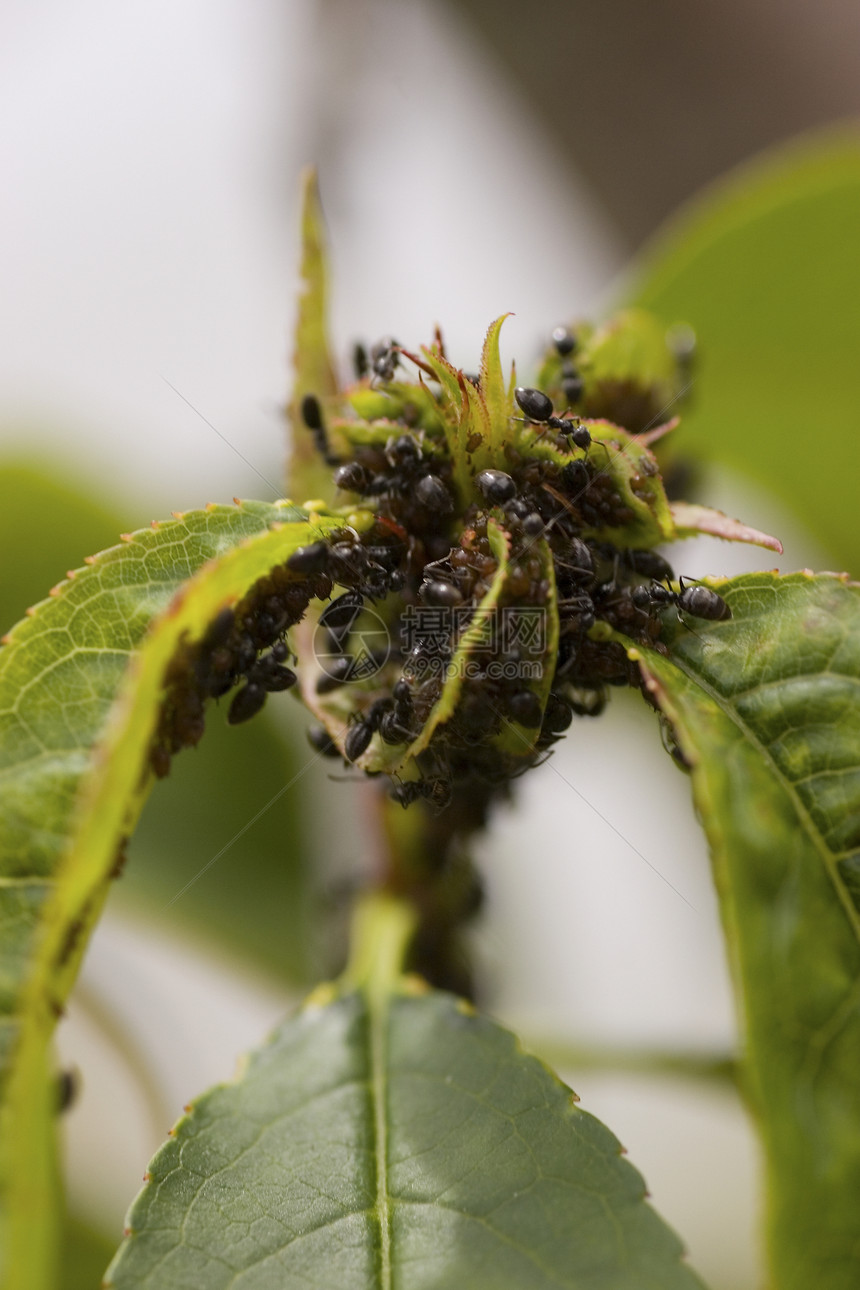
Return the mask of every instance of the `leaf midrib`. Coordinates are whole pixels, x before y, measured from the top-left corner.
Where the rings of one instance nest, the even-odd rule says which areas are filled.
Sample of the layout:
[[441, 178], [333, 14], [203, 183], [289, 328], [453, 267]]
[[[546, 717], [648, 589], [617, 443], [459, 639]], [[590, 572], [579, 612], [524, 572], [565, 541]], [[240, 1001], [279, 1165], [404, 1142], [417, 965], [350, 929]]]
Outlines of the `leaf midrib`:
[[[786, 777], [768, 749], [722, 693], [711, 683], [695, 672], [685, 660], [673, 655], [670, 661], [719, 706], [753, 747], [758, 751], [793, 805], [799, 820], [822, 859], [828, 876], [840, 902], [847, 915], [856, 940], [860, 945], [860, 912], [856, 908], [835, 871], [835, 855], [830, 850], [791, 781]], [[822, 673], [810, 673], [809, 676], [818, 676]]]
[[391, 1211], [388, 1194], [387, 1163], [387, 1034], [390, 996], [386, 993], [367, 991], [367, 1004], [370, 1020], [370, 1080], [373, 1124], [374, 1156], [376, 1163], [376, 1199], [374, 1211], [380, 1232], [379, 1263], [379, 1290], [391, 1290], [392, 1281], [391, 1260]]

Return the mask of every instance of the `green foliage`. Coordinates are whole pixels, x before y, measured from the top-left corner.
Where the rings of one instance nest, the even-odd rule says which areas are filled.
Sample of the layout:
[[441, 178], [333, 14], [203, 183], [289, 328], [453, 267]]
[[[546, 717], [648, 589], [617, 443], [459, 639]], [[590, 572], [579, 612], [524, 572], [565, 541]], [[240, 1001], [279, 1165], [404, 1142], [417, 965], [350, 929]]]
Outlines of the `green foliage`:
[[726, 463], [771, 490], [827, 543], [840, 567], [855, 568], [860, 564], [860, 541], [856, 517], [857, 409], [860, 404], [860, 370], [856, 361], [860, 261], [857, 232], [860, 222], [860, 134], [853, 128], [789, 147], [748, 166], [703, 195], [669, 225], [638, 271], [632, 292], [636, 302], [671, 322], [683, 318], [694, 326], [700, 348], [690, 409], [684, 416], [684, 446], [706, 458]]
[[288, 475], [289, 487], [302, 498], [327, 498], [330, 492], [330, 473], [321, 460], [301, 416], [301, 401], [309, 392], [320, 400], [327, 414], [337, 393], [337, 381], [328, 343], [327, 324], [328, 274], [319, 194], [315, 172], [309, 171], [304, 178], [302, 225], [302, 259], [301, 268], [302, 288], [299, 297], [293, 363], [294, 381], [288, 416], [292, 427], [290, 465]]
[[729, 951], [743, 1007], [745, 1030], [744, 1078], [763, 1140], [768, 1178], [768, 1232], [775, 1285], [785, 1289], [848, 1290], [858, 1283], [857, 1199], [860, 1194], [860, 1075], [860, 910], [855, 883], [860, 844], [860, 586], [832, 576], [752, 574], [718, 586], [734, 612], [732, 620], [700, 633], [667, 621], [672, 658], [637, 649], [652, 694], [670, 720], [692, 769], [694, 797], [710, 842]]
[[[378, 894], [360, 905], [350, 967], [340, 983], [319, 989], [231, 1083], [199, 1098], [155, 1159], [110, 1274], [116, 1287], [318, 1284], [678, 1290], [700, 1284], [680, 1258], [680, 1243], [644, 1201], [644, 1184], [606, 1128], [574, 1106], [570, 1092], [506, 1033], [465, 1004], [402, 973], [407, 954], [437, 983], [457, 974], [457, 934], [477, 903], [465, 842], [515, 776], [551, 747], [559, 726], [613, 684], [647, 684], [677, 759], [686, 764], [709, 841], [744, 1027], [742, 1079], [761, 1130], [767, 1173], [767, 1228], [773, 1290], [848, 1290], [857, 1283], [860, 1176], [860, 704], [860, 589], [842, 577], [758, 574], [716, 585], [734, 615], [723, 622], [678, 615], [675, 589], [651, 584], [655, 546], [701, 531], [779, 549], [778, 541], [704, 507], [668, 501], [652, 449], [685, 385], [684, 361], [665, 324], [685, 318], [696, 327], [703, 356], [687, 435], [810, 511], [837, 552], [855, 553], [853, 472], [832, 465], [850, 451], [858, 396], [850, 321], [860, 285], [854, 234], [860, 213], [860, 149], [853, 135], [720, 191], [707, 210], [689, 216], [640, 276], [635, 306], [602, 326], [576, 328], [586, 448], [577, 416], [547, 424], [522, 420], [498, 357], [499, 317], [488, 330], [477, 384], [447, 360], [441, 340], [406, 358], [418, 368], [339, 389], [326, 330], [327, 269], [318, 190], [307, 178], [294, 402], [293, 480], [300, 496], [325, 497], [332, 487], [300, 403], [317, 398], [334, 453], [353, 462], [366, 509], [249, 503], [180, 515], [90, 559], [7, 636], [0, 657], [0, 1047], [5, 1078], [0, 1154], [7, 1290], [53, 1290], [64, 1247], [47, 1057], [50, 1036], [156, 770], [166, 770], [163, 726], [188, 690], [200, 701], [199, 649], [220, 617], [278, 570], [304, 605], [341, 585], [370, 600], [392, 634], [453, 554], [446, 597], [474, 615], [446, 639], [456, 667], [423, 689], [406, 680], [413, 723], [402, 744], [384, 741], [369, 712], [392, 699], [402, 658], [364, 682], [320, 694], [313, 608], [293, 634], [303, 699], [342, 748], [348, 724], [364, 721], [370, 742], [359, 766], [393, 773], [405, 790], [449, 779], [450, 811], [428, 793], [406, 816], [390, 801], [380, 810]], [[293, 773], [289, 751], [270, 730], [223, 731], [223, 725], [166, 793], [160, 821], [136, 845], [148, 862], [150, 896], [171, 899], [201, 866], [175, 862], [177, 835], [190, 826], [210, 858], [233, 832], [228, 817], [203, 799], [202, 782], [228, 771], [237, 802], [264, 806]], [[249, 911], [257, 955], [302, 972], [301, 821], [271, 813], [232, 879], [261, 889]], [[515, 692], [463, 673], [486, 645], [483, 612], [528, 607], [546, 615], [545, 641], [519, 654], [539, 672]], [[19, 474], [5, 527], [8, 545], [37, 539], [32, 517], [75, 502]], [[294, 551], [346, 528], [353, 540], [316, 583], [286, 563]], [[250, 941], [228, 867], [203, 904], [226, 938]], [[564, 355], [552, 351], [537, 378], [558, 409], [566, 407]], [[80, 505], [62, 532], [73, 548], [108, 518]], [[519, 515], [476, 478], [484, 470], [504, 471], [525, 511]], [[397, 457], [397, 439], [435, 480], [436, 504], [415, 498], [418, 474]], [[179, 802], [182, 787], [202, 799], [193, 817]], [[0, 594], [27, 595], [8, 572]], [[384, 563], [396, 548], [398, 583]]]
[[11, 555], [0, 562], [0, 630], [6, 630], [23, 617], [27, 608], [39, 599], [65, 569], [80, 565], [86, 556], [109, 545], [123, 526], [121, 514], [87, 491], [25, 460], [0, 461], [0, 494], [4, 499], [0, 511], [0, 550]]
[[[62, 584], [10, 633], [0, 657], [0, 754], [5, 788], [0, 809], [0, 860], [5, 884], [0, 892], [4, 920], [18, 929], [15, 938], [4, 937], [0, 997], [6, 1026], [10, 1024], [32, 950], [38, 920], [51, 893], [60, 861], [79, 840], [86, 823], [77, 801], [82, 793], [89, 795], [90, 819], [102, 784], [118, 785], [118, 761], [105, 765], [105, 749], [119, 746], [116, 722], [108, 731], [108, 717], [124, 683], [131, 658], [153, 658], [149, 675], [139, 661], [131, 684], [147, 681], [143, 722], [132, 730], [130, 718], [141, 714], [126, 690], [126, 720], [135, 744], [135, 759], [122, 767], [127, 789], [111, 809], [116, 826], [110, 835], [98, 824], [106, 854], [100, 858], [106, 880], [116, 850], [142, 804], [142, 757], [154, 727], [163, 680], [162, 671], [184, 631], [201, 631], [220, 603], [246, 589], [268, 567], [317, 530], [306, 524], [304, 514], [289, 505], [247, 504], [236, 508], [212, 507], [131, 536], [125, 544], [108, 550]], [[200, 607], [187, 584], [197, 571], [231, 550], [238, 556], [232, 563], [222, 561], [204, 574]], [[80, 959], [80, 931], [71, 937], [69, 922], [61, 931], [62, 963]], [[180, 587], [183, 599], [164, 617], [161, 635], [151, 633], [142, 652], [143, 637], [152, 621], [167, 610]], [[77, 898], [76, 918], [87, 921], [92, 892]], [[256, 547], [241, 544], [257, 537]]]
[[46, 1048], [122, 850], [152, 781], [146, 758], [156, 726], [168, 668], [181, 643], [200, 638], [220, 608], [241, 598], [261, 576], [318, 533], [342, 526], [342, 518], [311, 517], [288, 503], [269, 505], [250, 503], [231, 508], [213, 506], [130, 536], [123, 545], [108, 550], [62, 584], [8, 635], [0, 659], [0, 765], [5, 781], [0, 813], [0, 915], [8, 930], [1, 949], [3, 1060], [12, 1061], [2, 1111], [2, 1179], [10, 1209], [4, 1216], [10, 1264], [20, 1285], [44, 1285], [56, 1240], [51, 1129], [52, 1098], [46, 1067]]
[[[229, 854], [165, 913], [164, 905], [297, 774], [301, 764], [294, 739], [285, 740], [265, 716], [252, 727], [228, 729], [219, 713], [211, 713], [206, 738], [193, 755], [176, 760], [170, 776], [147, 802], [129, 847], [129, 860], [114, 898], [129, 907], [158, 908], [162, 917], [191, 925], [220, 944], [229, 944], [267, 968], [292, 979], [306, 981], [306, 853], [299, 793], [284, 793], [264, 815], [232, 844]], [[0, 625], [11, 626], [69, 564], [80, 565], [89, 553], [109, 546], [123, 525], [91, 487], [76, 486], [22, 460], [0, 464], [0, 489], [5, 501], [0, 516], [0, 550], [15, 551], [15, 559], [0, 561]], [[303, 724], [300, 707], [287, 703], [284, 707]]]
[[113, 1243], [102, 1234], [94, 1231], [87, 1223], [71, 1218], [67, 1221], [61, 1252], [62, 1275], [59, 1284], [59, 1290], [91, 1290], [100, 1285], [102, 1275], [113, 1253]]
[[[128, 1214], [129, 1235], [106, 1276], [107, 1286], [171, 1289], [192, 1285], [274, 1287], [323, 1284], [350, 1288], [456, 1286], [490, 1290], [503, 1286], [612, 1290], [691, 1290], [702, 1283], [680, 1260], [681, 1244], [645, 1202], [644, 1180], [622, 1156], [620, 1144], [537, 1059], [522, 1052], [513, 1036], [454, 998], [373, 970], [362, 982], [323, 988], [248, 1061], [238, 1082], [214, 1089], [197, 1101], [150, 1164], [144, 1189]], [[370, 957], [386, 942], [386, 929], [372, 927]]]
[[[192, 929], [220, 949], [230, 950], [288, 981], [308, 983], [311, 947], [308, 942], [309, 870], [302, 776], [308, 765], [308, 747], [298, 730], [282, 732], [266, 714], [246, 726], [228, 726], [222, 706], [208, 716], [206, 736], [197, 748], [174, 760], [170, 775], [149, 798], [128, 847], [128, 860], [112, 897], [121, 908], [156, 913], [160, 922]], [[307, 724], [301, 709], [290, 696], [279, 706], [302, 727]]]

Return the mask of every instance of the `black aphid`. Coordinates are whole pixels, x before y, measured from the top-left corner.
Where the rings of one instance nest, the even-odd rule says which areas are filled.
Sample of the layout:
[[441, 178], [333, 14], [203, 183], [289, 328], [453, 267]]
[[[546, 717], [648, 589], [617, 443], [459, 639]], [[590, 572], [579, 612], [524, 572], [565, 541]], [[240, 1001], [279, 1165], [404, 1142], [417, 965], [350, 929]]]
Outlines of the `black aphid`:
[[351, 656], [343, 655], [337, 658], [327, 661], [326, 669], [323, 675], [319, 677], [316, 683], [316, 692], [321, 695], [329, 693], [338, 688], [354, 677], [356, 669], [356, 662]]
[[491, 469], [480, 471], [475, 477], [475, 484], [488, 502], [498, 505], [508, 502], [515, 497], [517, 490], [516, 482], [510, 475], [502, 471]]
[[336, 469], [333, 476], [334, 483], [340, 490], [361, 494], [365, 492], [369, 481], [368, 472], [357, 461], [351, 461], [343, 464]]
[[313, 725], [307, 729], [307, 738], [312, 747], [323, 756], [332, 758], [340, 756], [340, 752], [336, 744], [324, 727], [320, 725]]
[[348, 761], [354, 762], [367, 750], [374, 734], [374, 722], [365, 720], [358, 720], [349, 727], [344, 742], [344, 755]]
[[453, 510], [454, 503], [450, 491], [440, 479], [433, 475], [424, 475], [415, 486], [414, 494], [416, 501], [422, 506], [430, 510], [445, 514]]
[[542, 705], [537, 694], [530, 690], [522, 690], [509, 696], [507, 700], [507, 710], [510, 717], [519, 724], [531, 728], [536, 728], [541, 725], [543, 713]]
[[330, 546], [321, 540], [303, 547], [299, 547], [288, 557], [286, 564], [291, 571], [303, 575], [321, 573], [326, 572], [329, 562]]
[[330, 631], [338, 641], [342, 641], [349, 633], [364, 607], [364, 598], [361, 592], [357, 590], [350, 590], [333, 600], [320, 615], [319, 624]]
[[437, 580], [428, 580], [423, 583], [419, 593], [421, 600], [428, 604], [433, 605], [454, 608], [462, 604], [464, 599], [462, 592], [453, 583]]
[[261, 710], [265, 703], [267, 695], [267, 691], [264, 685], [250, 681], [236, 693], [229, 707], [227, 720], [231, 724], [239, 724], [251, 719]]

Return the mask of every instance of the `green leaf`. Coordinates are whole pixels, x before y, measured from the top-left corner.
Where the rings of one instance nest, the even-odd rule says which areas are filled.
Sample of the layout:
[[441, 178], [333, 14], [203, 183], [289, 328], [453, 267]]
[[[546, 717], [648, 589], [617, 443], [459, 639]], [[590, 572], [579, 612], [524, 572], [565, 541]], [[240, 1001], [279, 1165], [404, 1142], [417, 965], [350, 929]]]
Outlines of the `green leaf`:
[[732, 609], [732, 621], [690, 629], [666, 616], [673, 657], [635, 648], [653, 696], [669, 719], [692, 771], [695, 800], [711, 844], [716, 881], [746, 1032], [746, 1079], [765, 1150], [768, 1184], [767, 1226], [774, 1286], [782, 1290], [849, 1290], [857, 1285], [860, 1224], [860, 906], [854, 882], [860, 839], [860, 587], [835, 576], [752, 574], [716, 586]]
[[645, 1201], [645, 1184], [609, 1130], [575, 1105], [576, 1098], [540, 1061], [524, 1053], [513, 1036], [450, 995], [429, 992], [418, 981], [389, 979], [393, 964], [375, 962], [350, 985], [323, 988], [252, 1057], [235, 1083], [212, 1089], [194, 1104], [151, 1163], [145, 1187], [128, 1213], [129, 1234], [105, 1277], [115, 1289], [248, 1286], [248, 1290], [314, 1285], [360, 1290], [431, 1287], [618, 1290], [690, 1290], [702, 1284], [682, 1261], [680, 1243]]
[[493, 322], [487, 332], [483, 346], [481, 364], [481, 392], [487, 408], [493, 457], [497, 456], [507, 441], [511, 418], [514, 414], [514, 406], [509, 397], [502, 369], [499, 348], [499, 337], [502, 325], [510, 314], [504, 314]]
[[854, 126], [774, 152], [731, 175], [673, 220], [645, 256], [631, 296], [670, 323], [682, 319], [694, 326], [699, 342], [692, 407], [684, 412], [683, 441], [713, 459], [727, 463], [775, 491], [827, 543], [842, 568], [860, 566], [860, 540], [856, 518], [856, 471], [832, 466], [857, 461], [857, 409], [860, 404], [860, 367], [857, 363], [857, 304], [860, 294], [860, 135]]
[[[240, 599], [260, 578], [316, 534], [344, 525], [343, 516], [308, 515], [290, 504], [246, 503], [235, 508], [212, 506], [128, 537], [126, 543], [94, 557], [6, 636], [0, 656], [0, 770], [5, 784], [0, 809], [0, 913], [5, 931], [0, 962], [0, 1017], [4, 1056], [12, 1062], [2, 1114], [2, 1179], [10, 1208], [4, 1216], [10, 1236], [10, 1263], [22, 1286], [45, 1284], [31, 1268], [44, 1262], [47, 1244], [27, 1228], [34, 1214], [46, 1211], [51, 1181], [51, 1104], [45, 1066], [46, 1045], [76, 972], [89, 933], [101, 909], [122, 842], [132, 828], [151, 781], [147, 758], [158, 717], [167, 670], [181, 642], [199, 640], [219, 609]], [[363, 518], [356, 512], [348, 520], [360, 526]]]
[[[286, 794], [231, 846], [229, 853], [165, 913], [165, 906], [307, 761], [304, 740], [285, 739], [265, 715], [248, 725], [228, 728], [216, 711], [208, 719], [206, 739], [191, 756], [177, 759], [169, 777], [147, 803], [129, 848], [129, 862], [112, 898], [139, 908], [150, 905], [182, 926], [190, 925], [290, 979], [307, 982], [304, 941], [307, 922], [304, 892], [303, 796], [299, 788]], [[15, 551], [15, 559], [0, 561], [0, 624], [5, 628], [17, 621], [65, 567], [82, 563], [85, 556], [110, 544], [122, 527], [120, 515], [111, 512], [89, 485], [76, 486], [32, 463], [15, 460], [0, 464], [0, 551]], [[301, 709], [288, 699], [283, 706], [300, 716]]]
[[301, 269], [302, 288], [299, 296], [293, 361], [294, 381], [288, 412], [292, 431], [291, 455], [288, 476], [288, 489], [302, 498], [328, 498], [331, 493], [331, 470], [323, 460], [300, 413], [301, 399], [310, 393], [318, 398], [324, 412], [337, 411], [338, 385], [328, 339], [328, 271], [324, 223], [316, 172], [309, 169], [304, 176], [301, 232], [302, 238]]

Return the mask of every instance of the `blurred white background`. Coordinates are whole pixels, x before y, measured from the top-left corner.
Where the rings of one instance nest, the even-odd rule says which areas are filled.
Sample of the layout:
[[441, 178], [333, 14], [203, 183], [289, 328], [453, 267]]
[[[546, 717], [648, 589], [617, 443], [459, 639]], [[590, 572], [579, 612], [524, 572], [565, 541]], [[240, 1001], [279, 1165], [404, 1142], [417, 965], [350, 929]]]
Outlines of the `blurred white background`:
[[[0, 427], [4, 454], [37, 455], [114, 496], [131, 529], [177, 509], [280, 491], [298, 246], [298, 180], [303, 165], [317, 162], [333, 253], [332, 335], [345, 364], [352, 342], [391, 333], [416, 346], [441, 322], [454, 360], [473, 367], [488, 322], [510, 308], [503, 349], [525, 370], [558, 320], [605, 309], [630, 247], [617, 214], [598, 198], [532, 106], [528, 85], [502, 70], [455, 9], [432, 3], [189, 0], [181, 4], [6, 0], [0, 20], [0, 164], [5, 178], [0, 241], [4, 336], [0, 350]], [[706, 855], [684, 778], [661, 752], [653, 717], [621, 696], [601, 723], [578, 723], [549, 765], [521, 784], [515, 809], [501, 811], [480, 852], [490, 900], [477, 941], [491, 1010], [533, 1040], [560, 1033], [572, 1041], [666, 1045], [721, 1053], [734, 1043], [734, 1023]], [[79, 1208], [116, 1235], [149, 1156], [184, 1103], [209, 1083], [231, 1076], [238, 1052], [259, 1042], [289, 1004], [281, 990], [162, 932], [109, 914], [92, 947], [60, 1041], [63, 1058], [84, 1070], [84, 1092], [67, 1122], [72, 1191]], [[717, 1288], [754, 1285], [755, 1151], [740, 1105], [731, 1095], [689, 1085], [566, 1071], [587, 1108], [607, 1120], [648, 1180], [656, 1206], [687, 1240], [694, 1264]], [[708, 499], [789, 540], [783, 568], [828, 561], [767, 502], [718, 477]], [[319, 847], [350, 863], [355, 792], [318, 776], [295, 789], [327, 803]], [[762, 566], [762, 554], [700, 541], [683, 553], [681, 572], [729, 573]], [[98, 1009], [123, 1012], [133, 999], [132, 1028], [142, 1059], [124, 1068], [96, 1023]], [[137, 1083], [152, 1064], [161, 1121]], [[576, 107], [576, 78], [558, 85], [558, 103]]]

